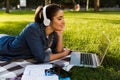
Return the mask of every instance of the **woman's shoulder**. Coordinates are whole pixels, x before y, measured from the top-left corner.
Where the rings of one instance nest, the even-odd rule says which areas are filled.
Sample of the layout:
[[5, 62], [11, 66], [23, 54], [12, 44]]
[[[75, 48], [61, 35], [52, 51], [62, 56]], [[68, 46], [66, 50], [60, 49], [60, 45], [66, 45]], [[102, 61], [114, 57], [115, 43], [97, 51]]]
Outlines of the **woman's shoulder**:
[[42, 23], [40, 24], [36, 22], [33, 22], [29, 23], [26, 27], [30, 28], [34, 28], [38, 29], [39, 28], [43, 28], [44, 26]]
[[32, 22], [28, 24], [27, 24], [23, 30], [22, 30], [20, 34], [23, 34], [28, 33], [32, 31], [32, 32], [37, 29], [34, 29], [38, 26], [39, 26], [36, 22]]
[[33, 22], [30, 23], [26, 26], [30, 27], [34, 27], [39, 26], [39, 23]]
[[42, 23], [40, 24], [36, 22], [32, 22], [28, 24], [23, 31], [24, 32], [30, 32], [37, 33], [38, 32], [40, 34], [44, 34], [45, 32], [45, 28], [43, 24]]

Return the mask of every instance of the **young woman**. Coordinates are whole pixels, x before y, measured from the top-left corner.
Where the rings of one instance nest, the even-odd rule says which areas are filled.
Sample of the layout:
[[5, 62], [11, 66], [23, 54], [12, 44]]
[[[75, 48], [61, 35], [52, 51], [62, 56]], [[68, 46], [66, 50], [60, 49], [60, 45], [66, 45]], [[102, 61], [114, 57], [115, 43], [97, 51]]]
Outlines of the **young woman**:
[[[30, 58], [34, 57], [37, 61], [38, 62], [48, 62], [65, 56], [69, 54], [70, 50], [68, 49], [63, 49], [62, 40], [62, 34], [64, 30], [65, 24], [64, 18], [64, 14], [61, 8], [58, 6], [54, 4], [49, 5], [43, 7], [43, 9], [40, 5], [36, 10], [34, 19], [35, 21], [27, 25], [19, 35], [15, 37], [13, 36], [5, 35], [1, 35], [0, 40], [0, 60], [5, 60], [22, 59]], [[51, 52], [50, 50], [51, 48]]]

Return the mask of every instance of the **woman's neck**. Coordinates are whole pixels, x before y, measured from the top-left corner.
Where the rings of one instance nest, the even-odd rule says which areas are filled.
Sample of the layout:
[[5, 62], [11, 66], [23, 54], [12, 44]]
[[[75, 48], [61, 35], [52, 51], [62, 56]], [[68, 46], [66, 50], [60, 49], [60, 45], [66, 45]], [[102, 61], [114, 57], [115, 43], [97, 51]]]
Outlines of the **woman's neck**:
[[47, 36], [53, 32], [53, 29], [49, 26], [47, 26], [45, 30], [46, 32], [46, 36]]

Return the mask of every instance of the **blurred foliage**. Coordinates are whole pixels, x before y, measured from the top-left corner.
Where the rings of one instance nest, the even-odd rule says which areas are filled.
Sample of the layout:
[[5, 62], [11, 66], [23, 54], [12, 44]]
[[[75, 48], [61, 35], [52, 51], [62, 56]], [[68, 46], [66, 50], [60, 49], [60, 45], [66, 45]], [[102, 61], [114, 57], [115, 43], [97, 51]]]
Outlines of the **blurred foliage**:
[[[118, 0], [108, 0], [110, 1], [106, 0], [100, 0], [100, 7], [120, 7], [120, 1]], [[27, 0], [27, 8], [35, 8], [39, 5], [44, 5], [44, 0]], [[52, 3], [57, 3], [57, 4], [70, 6], [73, 5], [73, 1], [71, 0], [51, 0]], [[19, 5], [19, 0], [9, 0], [11, 7], [17, 7], [18, 3]], [[76, 3], [80, 4], [81, 7], [85, 7], [86, 5], [86, 0], [75, 0]], [[4, 7], [5, 5], [5, 0], [0, 0], [0, 8]], [[94, 7], [94, 0], [89, 0], [89, 7]]]

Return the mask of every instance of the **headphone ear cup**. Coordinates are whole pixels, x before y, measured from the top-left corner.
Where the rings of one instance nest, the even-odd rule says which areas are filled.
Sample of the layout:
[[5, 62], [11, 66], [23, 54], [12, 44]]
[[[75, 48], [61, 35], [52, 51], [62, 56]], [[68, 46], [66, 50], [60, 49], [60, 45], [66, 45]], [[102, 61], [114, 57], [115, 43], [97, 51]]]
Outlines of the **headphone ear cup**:
[[49, 26], [50, 24], [50, 19], [47, 18], [46, 13], [46, 8], [50, 5], [45, 5], [47, 6], [43, 7], [43, 18], [44, 18], [43, 22], [45, 26]]
[[50, 24], [50, 20], [45, 18], [43, 22], [45, 26], [49, 26]]

